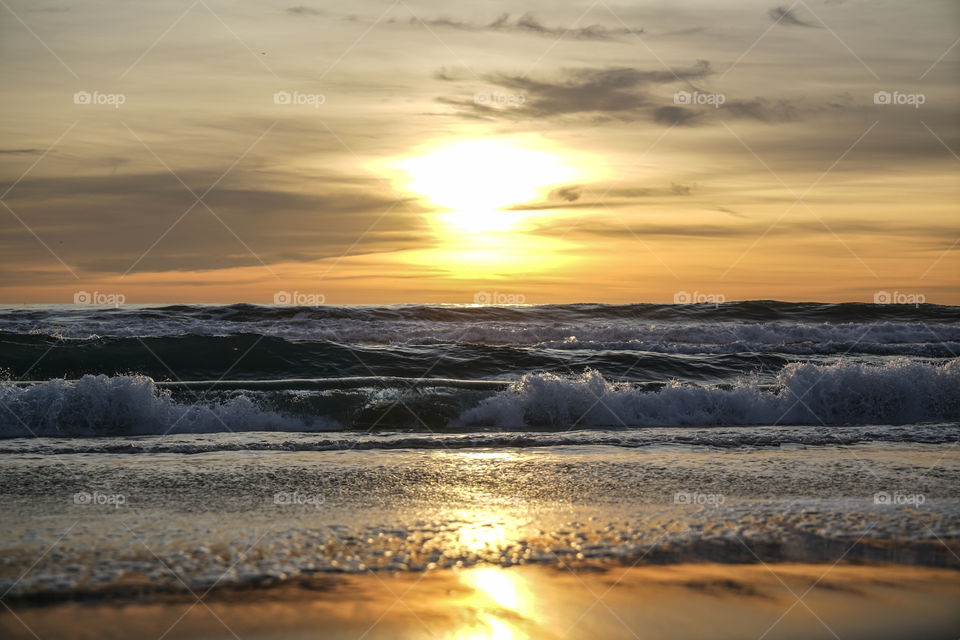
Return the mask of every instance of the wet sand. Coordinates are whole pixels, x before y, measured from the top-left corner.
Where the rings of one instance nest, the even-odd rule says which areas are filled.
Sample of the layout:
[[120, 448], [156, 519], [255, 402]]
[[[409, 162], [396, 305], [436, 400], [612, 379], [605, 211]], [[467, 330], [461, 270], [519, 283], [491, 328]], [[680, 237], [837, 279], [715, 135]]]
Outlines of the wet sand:
[[775, 564], [681, 564], [571, 571], [562, 566], [476, 567], [472, 569], [328, 576], [318, 580], [286, 583], [273, 587], [225, 588], [188, 595], [131, 595], [133, 590], [85, 594], [80, 601], [48, 602], [11, 601], [0, 613], [0, 636], [14, 640], [25, 638], [109, 639], [113, 638], [186, 639], [231, 638], [252, 639], [286, 638], [378, 639], [385, 638], [514, 639], [605, 639], [790, 638], [895, 639], [956, 638], [960, 632], [960, 574], [956, 570], [889, 565]]

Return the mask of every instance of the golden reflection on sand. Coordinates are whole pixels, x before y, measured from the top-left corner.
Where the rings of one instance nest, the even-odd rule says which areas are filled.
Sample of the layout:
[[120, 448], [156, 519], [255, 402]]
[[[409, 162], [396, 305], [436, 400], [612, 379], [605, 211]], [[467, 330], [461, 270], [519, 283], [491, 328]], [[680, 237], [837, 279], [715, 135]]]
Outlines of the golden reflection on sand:
[[202, 607], [192, 598], [159, 594], [43, 605], [10, 601], [8, 613], [0, 612], [0, 638], [26, 638], [138, 638], [177, 640], [238, 637], [249, 640], [281, 638], [380, 639], [508, 640], [681, 639], [767, 638], [882, 639], [956, 637], [960, 626], [960, 573], [954, 570], [893, 566], [810, 565], [796, 564], [750, 565], [686, 564], [572, 572], [543, 566], [497, 567], [323, 577], [316, 581], [254, 589], [219, 589], [206, 596]]
[[[487, 629], [481, 631], [469, 630], [461, 637], [473, 640], [518, 640], [530, 637], [516, 626], [515, 621], [520, 620], [535, 620], [535, 598], [521, 575], [517, 572], [512, 573], [493, 567], [485, 567], [463, 573], [461, 577], [462, 582], [473, 587], [473, 608], [479, 611], [478, 621]], [[503, 616], [504, 611], [509, 615]]]

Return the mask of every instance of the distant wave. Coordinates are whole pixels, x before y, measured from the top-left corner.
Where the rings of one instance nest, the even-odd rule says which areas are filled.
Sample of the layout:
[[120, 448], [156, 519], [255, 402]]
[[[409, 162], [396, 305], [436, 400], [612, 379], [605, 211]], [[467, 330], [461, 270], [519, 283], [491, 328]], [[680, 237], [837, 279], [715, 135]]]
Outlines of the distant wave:
[[[581, 326], [515, 327], [470, 326], [358, 327], [331, 331], [321, 326], [303, 330], [297, 339], [261, 334], [150, 336], [116, 336], [64, 338], [47, 335], [0, 332], [0, 364], [11, 377], [78, 378], [85, 374], [140, 373], [161, 379], [173, 370], [180, 379], [218, 378], [225, 370], [240, 378], [332, 377], [378, 375], [419, 376], [428, 371], [434, 376], [454, 378], [499, 377], [533, 371], [577, 370], [590, 366], [612, 376], [628, 376], [636, 380], [678, 378], [702, 383], [733, 377], [755, 370], [775, 371], [791, 360], [843, 354], [885, 357], [951, 358], [960, 351], [960, 325], [935, 328], [939, 342], [926, 325], [826, 325], [640, 326], [611, 327], [586, 324]], [[342, 340], [306, 337], [326, 333], [338, 335]], [[276, 331], [296, 333], [288, 327]]]
[[585, 303], [511, 306], [437, 305], [338, 306], [334, 305], [306, 306], [271, 306], [244, 304], [210, 305], [122, 306], [118, 308], [69, 305], [0, 307], [0, 319], [6, 313], [28, 320], [39, 321], [68, 313], [92, 321], [99, 318], [115, 322], [137, 320], [142, 324], [156, 323], [172, 318], [203, 320], [209, 322], [227, 321], [241, 323], [262, 320], [292, 321], [308, 319], [321, 320], [470, 322], [481, 321], [521, 321], [594, 318], [662, 321], [739, 320], [755, 322], [768, 322], [781, 320], [820, 322], [929, 321], [957, 321], [960, 317], [960, 307], [926, 304], [912, 305], [854, 303], [800, 303], [758, 300], [708, 304], [636, 304], [614, 305]]
[[960, 308], [934, 305], [900, 305], [796, 303], [753, 301], [708, 305], [608, 305], [588, 304], [497, 307], [438, 305], [284, 307], [246, 305], [97, 308], [72, 305], [44, 308], [0, 308], [0, 333], [49, 335], [62, 338], [192, 336], [217, 336], [253, 334], [299, 340], [396, 344], [436, 344], [442, 342], [493, 344], [536, 344], [574, 339], [582, 343], [724, 344], [730, 342], [773, 345], [817, 342], [894, 344], [960, 341]]
[[352, 427], [385, 430], [407, 428], [412, 430], [539, 427], [553, 429], [662, 426], [699, 427], [789, 424], [830, 425], [903, 424], [960, 421], [960, 361], [935, 364], [900, 359], [877, 365], [843, 362], [827, 365], [792, 363], [781, 370], [773, 387], [754, 378], [745, 378], [732, 385], [703, 386], [675, 382], [653, 389], [609, 381], [593, 369], [579, 375], [527, 374], [500, 392], [435, 380], [431, 389], [412, 388], [400, 381], [392, 388], [382, 388], [374, 379], [356, 383], [353, 388], [314, 392], [299, 388], [220, 392], [177, 395], [144, 376], [85, 376], [77, 381], [53, 380], [32, 385], [0, 384], [0, 437], [91, 436], [264, 431], [326, 431]]

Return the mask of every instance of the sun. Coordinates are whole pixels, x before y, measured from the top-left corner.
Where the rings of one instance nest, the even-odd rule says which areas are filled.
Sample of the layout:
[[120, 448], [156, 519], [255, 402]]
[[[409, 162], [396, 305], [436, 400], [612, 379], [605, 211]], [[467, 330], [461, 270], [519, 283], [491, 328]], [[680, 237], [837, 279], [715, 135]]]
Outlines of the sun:
[[447, 224], [465, 231], [498, 231], [510, 228], [530, 213], [507, 210], [511, 206], [534, 200], [542, 196], [544, 189], [570, 181], [577, 173], [556, 154], [501, 140], [466, 140], [439, 146], [394, 165], [406, 175], [405, 188], [423, 196], [436, 206], [447, 210], [441, 217]]

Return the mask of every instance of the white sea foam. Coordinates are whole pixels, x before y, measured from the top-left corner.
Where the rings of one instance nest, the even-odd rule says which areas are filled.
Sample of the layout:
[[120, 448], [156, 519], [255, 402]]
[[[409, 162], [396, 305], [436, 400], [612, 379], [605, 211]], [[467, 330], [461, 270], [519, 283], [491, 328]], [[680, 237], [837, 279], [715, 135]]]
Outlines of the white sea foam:
[[610, 382], [594, 370], [574, 377], [546, 373], [525, 375], [520, 381], [463, 414], [460, 421], [467, 426], [680, 426], [806, 424], [896, 424], [960, 419], [960, 360], [938, 365], [910, 361], [903, 359], [876, 366], [842, 362], [830, 365], [795, 363], [786, 366], [777, 377], [777, 389], [769, 390], [752, 379], [743, 379], [731, 387], [702, 387], [674, 382], [655, 392], [641, 392], [628, 385]]
[[175, 400], [168, 391], [158, 388], [152, 379], [144, 376], [121, 376], [87, 375], [77, 381], [53, 380], [30, 386], [0, 384], [0, 401], [4, 409], [0, 418], [0, 436], [111, 435], [145, 435], [150, 434], [274, 430], [293, 431], [330, 429], [338, 427], [321, 417], [313, 424], [262, 409], [246, 396], [238, 396], [222, 402], [205, 400], [202, 393], [185, 402]]
[[[578, 375], [527, 374], [506, 389], [484, 398], [481, 391], [450, 388], [432, 395], [404, 398], [402, 389], [357, 388], [341, 397], [357, 404], [356, 411], [375, 404], [385, 393], [387, 405], [415, 403], [412, 410], [431, 412], [457, 402], [463, 409], [452, 426], [466, 428], [479, 426], [573, 428], [661, 426], [698, 427], [792, 424], [827, 425], [899, 424], [960, 421], [960, 361], [936, 364], [899, 359], [876, 365], [848, 362], [825, 365], [794, 363], [782, 368], [773, 385], [760, 383], [757, 378], [742, 378], [733, 385], [705, 386], [673, 382], [656, 391], [611, 381], [592, 369]], [[173, 395], [145, 376], [85, 376], [78, 381], [53, 380], [27, 386], [0, 384], [0, 436], [131, 435], [260, 431], [327, 431], [342, 428], [323, 408], [337, 405], [309, 405], [309, 395], [282, 396], [240, 391], [227, 394]], [[350, 412], [350, 406], [339, 405], [336, 410]]]

